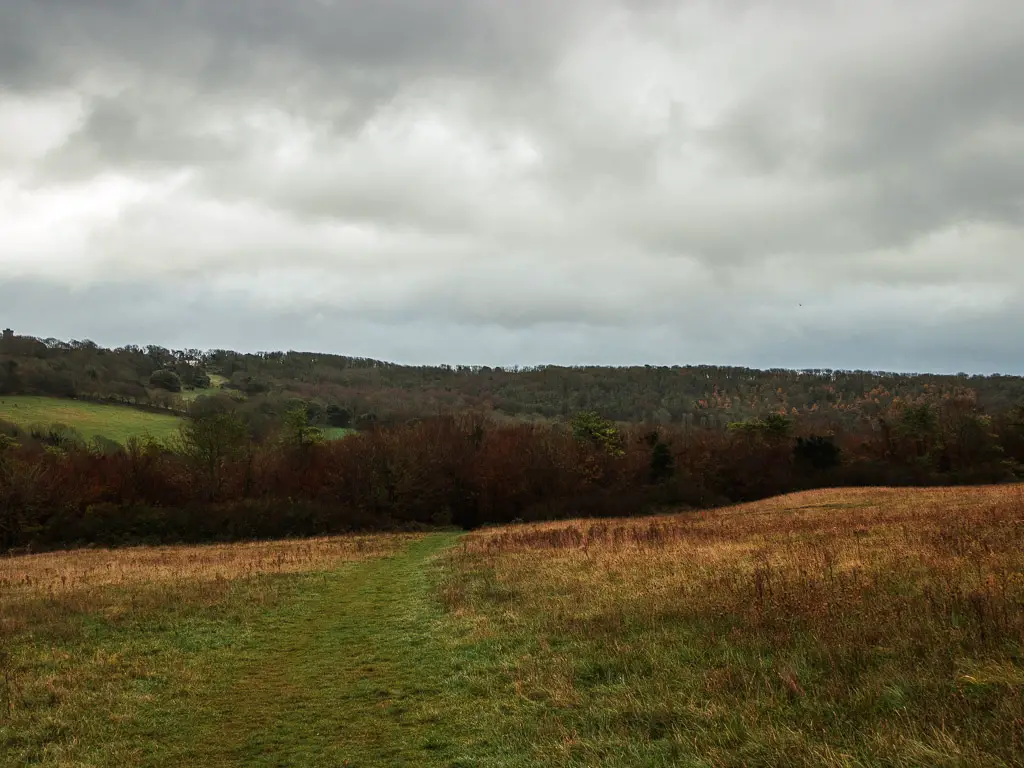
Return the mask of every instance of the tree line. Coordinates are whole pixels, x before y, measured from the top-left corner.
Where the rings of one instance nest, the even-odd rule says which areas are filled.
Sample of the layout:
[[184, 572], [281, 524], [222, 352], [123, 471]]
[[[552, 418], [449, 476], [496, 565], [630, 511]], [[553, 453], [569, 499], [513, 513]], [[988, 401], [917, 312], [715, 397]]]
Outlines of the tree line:
[[847, 485], [915, 485], [1002, 482], [1024, 477], [1024, 407], [988, 415], [971, 390], [925, 395], [892, 402], [867, 419], [850, 422], [835, 418], [823, 431], [819, 413], [804, 417], [776, 412], [732, 422], [725, 429], [688, 423], [622, 425], [594, 411], [580, 411], [564, 423], [533, 423], [496, 418], [492, 412], [470, 411], [374, 426], [341, 441], [326, 441], [304, 405], [294, 406], [268, 428], [255, 429], [252, 414], [231, 398], [201, 398], [177, 437], [166, 443], [135, 439], [122, 446], [84, 444], [63, 434], [31, 435], [0, 423], [0, 549], [57, 547], [96, 543], [199, 541], [326, 534], [358, 529], [451, 525], [474, 527], [487, 524], [572, 517], [644, 514], [658, 509], [720, 505], [815, 487]]
[[891, 407], [923, 397], [940, 398], [970, 391], [980, 407], [990, 414], [1006, 413], [1024, 400], [1024, 377], [917, 374], [870, 371], [755, 369], [719, 366], [564, 367], [406, 366], [371, 359], [302, 352], [241, 353], [225, 350], [173, 350], [151, 345], [107, 349], [88, 341], [39, 339], [6, 331], [0, 339], [0, 394], [35, 394], [83, 398], [184, 411], [188, 405], [180, 392], [208, 387], [211, 374], [223, 377], [225, 390], [252, 403], [253, 409], [284, 410], [293, 399], [306, 402], [315, 421], [322, 426], [365, 428], [374, 424], [398, 425], [412, 419], [473, 409], [491, 413], [495, 418], [539, 422], [565, 422], [579, 411], [596, 411], [614, 421], [684, 428], [727, 427], [730, 423], [780, 412], [826, 430], [834, 422], [863, 427]]

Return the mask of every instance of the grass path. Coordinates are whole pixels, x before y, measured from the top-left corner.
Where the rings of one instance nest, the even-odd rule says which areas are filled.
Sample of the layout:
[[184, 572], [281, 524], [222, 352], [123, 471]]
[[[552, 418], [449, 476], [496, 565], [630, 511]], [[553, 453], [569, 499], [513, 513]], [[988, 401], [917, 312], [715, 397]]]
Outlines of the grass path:
[[462, 765], [458, 752], [475, 740], [465, 732], [466, 703], [451, 686], [452, 661], [434, 633], [440, 611], [431, 588], [429, 560], [456, 540], [456, 534], [434, 534], [415, 543], [398, 556], [360, 563], [323, 576], [322, 589], [306, 589], [258, 626], [248, 650], [236, 656], [237, 671], [214, 688], [205, 734], [174, 756], [174, 762], [207, 765], [297, 766]]

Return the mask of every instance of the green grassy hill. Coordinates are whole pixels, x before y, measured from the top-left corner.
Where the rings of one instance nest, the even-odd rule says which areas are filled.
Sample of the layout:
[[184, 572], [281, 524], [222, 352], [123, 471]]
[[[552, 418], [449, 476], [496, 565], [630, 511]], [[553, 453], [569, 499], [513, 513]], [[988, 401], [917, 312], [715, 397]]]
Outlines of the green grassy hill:
[[64, 424], [75, 429], [86, 439], [101, 436], [123, 443], [130, 437], [148, 435], [158, 439], [164, 439], [175, 433], [183, 420], [176, 415], [147, 412], [126, 406], [35, 396], [0, 396], [0, 420], [10, 422], [22, 428], [38, 425]]

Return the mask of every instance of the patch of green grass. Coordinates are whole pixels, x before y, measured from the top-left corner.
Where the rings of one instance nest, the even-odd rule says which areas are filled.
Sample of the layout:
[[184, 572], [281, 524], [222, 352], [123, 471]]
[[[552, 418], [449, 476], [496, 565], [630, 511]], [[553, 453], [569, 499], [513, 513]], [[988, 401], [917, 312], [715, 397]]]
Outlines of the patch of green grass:
[[99, 435], [123, 444], [129, 437], [149, 435], [158, 439], [165, 439], [175, 433], [183, 420], [177, 415], [148, 412], [127, 406], [36, 396], [2, 396], [0, 400], [0, 420], [8, 421], [24, 428], [36, 425], [48, 426], [55, 423], [64, 424], [75, 429], [87, 440]]
[[430, 559], [454, 540], [454, 534], [435, 534], [411, 545], [403, 554], [312, 578], [310, 583], [257, 628], [248, 654], [233, 654], [232, 670], [209, 693], [205, 730], [170, 755], [170, 764], [202, 763], [209, 766], [451, 765], [476, 733], [470, 704], [450, 684], [452, 661], [439, 631], [440, 608], [433, 595]]
[[[158, 751], [166, 733], [180, 726], [187, 716], [176, 708], [183, 703], [201, 699], [210, 670], [209, 661], [245, 640], [245, 611], [262, 604], [245, 600], [242, 594], [223, 594], [224, 603], [216, 609], [190, 610], [187, 606], [167, 607], [154, 614], [122, 617], [71, 613], [56, 624], [34, 628], [32, 641], [15, 646], [6, 663], [15, 670], [0, 701], [8, 711], [0, 721], [0, 766], [49, 765], [134, 766], [147, 764], [150, 752]], [[269, 589], [282, 592], [290, 577], [279, 577]], [[136, 591], [135, 597], [148, 602], [151, 590]]]
[[235, 651], [217, 664], [218, 674], [195, 714], [199, 726], [163, 754], [166, 765], [195, 764], [214, 766], [478, 766], [533, 765], [523, 718], [537, 713], [519, 698], [492, 646], [456, 636], [436, 596], [440, 567], [435, 557], [454, 542], [458, 533], [426, 536], [402, 554], [311, 577], [291, 597], [256, 626], [244, 652]]
[[202, 389], [184, 389], [176, 395], [186, 406], [200, 397], [214, 396], [222, 391], [216, 388], [204, 388]]
[[356, 433], [356, 430], [351, 428], [329, 427], [325, 427], [323, 430], [324, 435], [327, 440], [334, 440], [341, 439]]
[[[209, 374], [211, 382], [210, 387], [206, 388], [187, 390], [180, 391], [179, 396], [183, 402], [189, 403], [203, 396], [213, 396], [229, 390], [224, 390], [224, 386], [228, 381], [227, 377], [217, 374]], [[245, 397], [239, 391], [230, 391], [231, 396], [241, 399]]]

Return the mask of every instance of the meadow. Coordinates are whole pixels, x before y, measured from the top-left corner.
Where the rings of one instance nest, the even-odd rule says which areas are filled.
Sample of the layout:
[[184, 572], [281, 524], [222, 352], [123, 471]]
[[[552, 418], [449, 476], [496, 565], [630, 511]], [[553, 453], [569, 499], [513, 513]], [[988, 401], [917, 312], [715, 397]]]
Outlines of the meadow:
[[1024, 756], [1024, 487], [1014, 486], [928, 490], [827, 490], [796, 494], [722, 510], [642, 519], [588, 520], [516, 526], [472, 533], [453, 556], [445, 596], [449, 610], [482, 636], [501, 640], [514, 690], [542, 713], [529, 740], [538, 763], [565, 765], [897, 765], [1021, 765]]
[[38, 396], [7, 395], [0, 397], [0, 420], [9, 422], [26, 429], [35, 426], [49, 427], [54, 424], [63, 424], [74, 429], [86, 440], [99, 436], [124, 444], [129, 437], [149, 435], [160, 440], [165, 439], [176, 433], [184, 419], [176, 415], [144, 411], [128, 406]]
[[967, 488], [822, 490], [721, 509], [638, 518], [588, 519], [422, 534], [392, 534], [191, 547], [95, 549], [0, 559], [0, 765], [84, 765], [617, 766], [1004, 766], [1024, 763], [1024, 486]]

